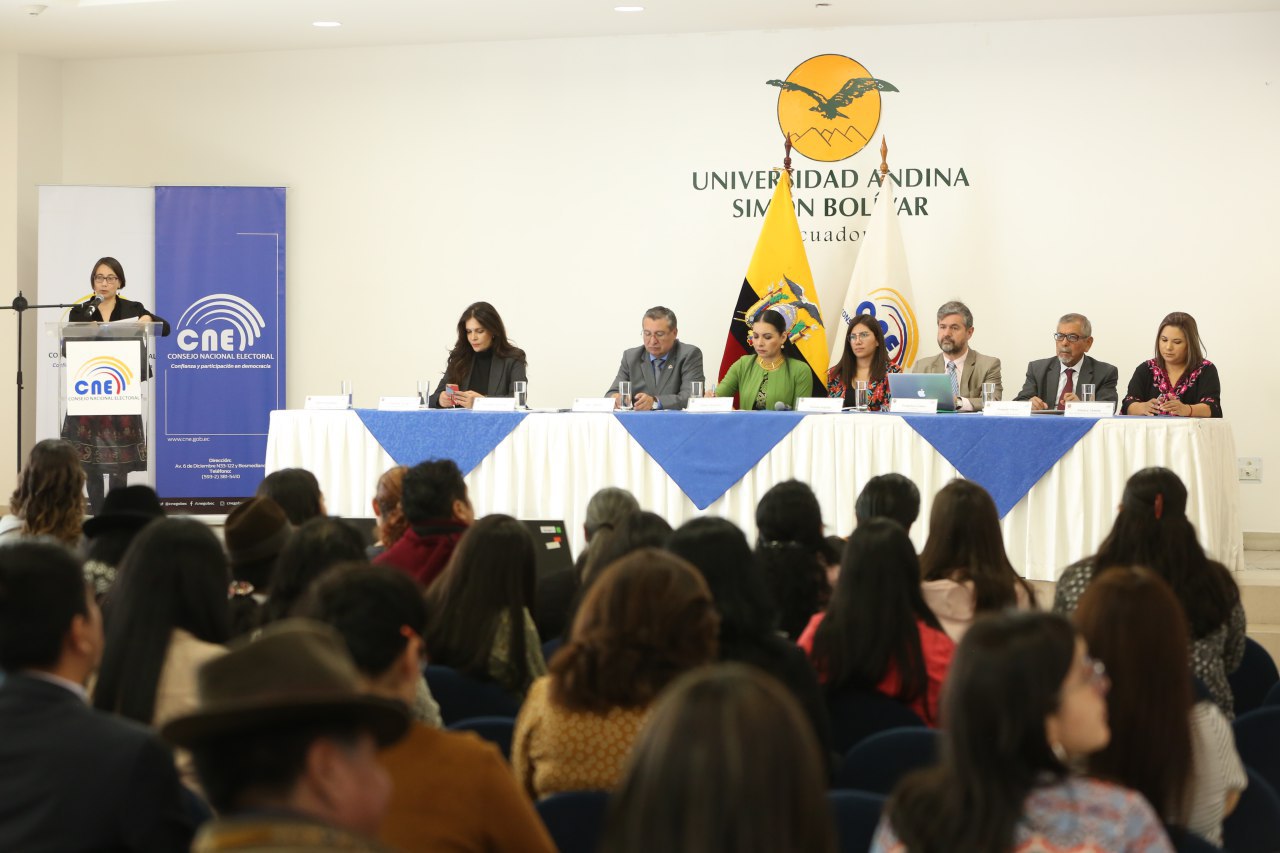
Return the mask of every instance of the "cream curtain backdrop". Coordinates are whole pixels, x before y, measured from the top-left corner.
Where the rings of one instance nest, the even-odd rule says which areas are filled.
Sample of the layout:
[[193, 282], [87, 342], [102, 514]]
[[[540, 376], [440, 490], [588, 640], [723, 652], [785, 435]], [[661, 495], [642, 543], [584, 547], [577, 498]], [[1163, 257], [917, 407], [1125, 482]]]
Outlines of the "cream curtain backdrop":
[[[1266, 483], [1243, 486], [1244, 529], [1280, 532], [1279, 435], [1265, 344], [1279, 303], [1280, 257], [1271, 249], [1280, 167], [1271, 143], [1280, 132], [1280, 12], [558, 40], [62, 62], [61, 132], [41, 141], [59, 150], [66, 183], [287, 185], [290, 189], [290, 404], [351, 379], [361, 406], [439, 375], [459, 312], [476, 298], [494, 302], [530, 359], [531, 404], [551, 407], [606, 388], [622, 348], [639, 343], [640, 313], [659, 302], [678, 312], [682, 338], [716, 354], [761, 221], [733, 216], [733, 199], [766, 200], [768, 190], [694, 190], [694, 173], [768, 169], [782, 159], [773, 80], [818, 52], [849, 54], [901, 91], [886, 94], [879, 131], [888, 136], [891, 168], [964, 168], [970, 186], [898, 191], [927, 198], [928, 216], [900, 217], [922, 328], [921, 355], [933, 352], [931, 308], [952, 297], [966, 300], [977, 315], [976, 349], [1001, 357], [1011, 386], [1031, 359], [1048, 355], [1057, 316], [1082, 311], [1095, 322], [1094, 356], [1119, 365], [1122, 382], [1151, 350], [1158, 319], [1172, 309], [1193, 311], [1223, 376], [1224, 404], [1242, 454], [1271, 460]], [[808, 250], [828, 322], [836, 318], [858, 244], [816, 242]], [[864, 183], [879, 154], [871, 146], [835, 167], [859, 170], [860, 190], [796, 192], [813, 198], [872, 195]], [[801, 227], [865, 227], [865, 220], [801, 216]], [[797, 157], [797, 168], [826, 168]]]
[[[1188, 512], [1209, 554], [1234, 569], [1243, 568], [1232, 433], [1227, 422], [1137, 418], [1102, 420], [1044, 476], [1002, 520], [1007, 552], [1016, 569], [1035, 580], [1055, 580], [1062, 568], [1094, 551], [1111, 527], [1126, 479], [1136, 470], [1154, 464], [1167, 464], [1188, 484]], [[703, 514], [614, 418], [606, 414], [530, 414], [465, 478], [477, 514], [504, 513], [527, 519], [564, 519], [575, 553], [582, 547], [581, 528], [587, 502], [597, 489], [612, 485], [631, 489], [643, 507], [666, 517], [673, 526]], [[820, 502], [829, 534], [848, 535], [853, 528], [856, 497], [869, 477], [894, 470], [910, 477], [921, 488], [922, 513], [911, 534], [918, 549], [924, 546], [932, 495], [957, 475], [956, 469], [899, 417], [884, 415], [810, 415], [704, 513], [725, 517], [742, 527], [753, 542], [755, 505], [775, 483], [794, 477], [811, 484]], [[377, 478], [396, 463], [378, 444], [354, 411], [281, 411], [273, 413], [266, 460], [267, 473], [286, 467], [305, 467], [317, 474], [330, 513], [352, 516], [370, 515]], [[698, 415], [653, 415], [675, 419]]]

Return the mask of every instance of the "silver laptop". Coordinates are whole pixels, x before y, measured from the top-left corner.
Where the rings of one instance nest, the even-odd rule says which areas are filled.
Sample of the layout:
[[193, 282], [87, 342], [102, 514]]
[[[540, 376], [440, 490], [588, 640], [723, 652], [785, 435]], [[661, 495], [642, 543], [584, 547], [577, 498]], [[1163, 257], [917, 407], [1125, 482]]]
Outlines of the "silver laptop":
[[906, 398], [935, 399], [938, 403], [937, 408], [940, 412], [944, 411], [951, 412], [955, 411], [955, 398], [953, 394], [950, 378], [944, 374], [901, 374], [888, 374], [891, 398], [896, 399]]

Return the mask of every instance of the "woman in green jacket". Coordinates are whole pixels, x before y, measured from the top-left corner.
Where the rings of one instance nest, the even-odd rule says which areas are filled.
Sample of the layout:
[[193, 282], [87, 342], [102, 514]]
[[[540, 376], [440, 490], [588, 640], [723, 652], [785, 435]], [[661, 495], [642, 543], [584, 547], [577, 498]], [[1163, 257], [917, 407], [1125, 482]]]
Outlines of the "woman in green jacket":
[[715, 390], [716, 396], [739, 396], [739, 407], [743, 410], [774, 410], [777, 403], [783, 403], [788, 408], [795, 408], [797, 397], [813, 395], [813, 371], [803, 359], [787, 358], [782, 352], [790, 325], [787, 314], [794, 316], [795, 309], [784, 304], [762, 312], [753, 323], [751, 339], [755, 354], [744, 356], [732, 365]]

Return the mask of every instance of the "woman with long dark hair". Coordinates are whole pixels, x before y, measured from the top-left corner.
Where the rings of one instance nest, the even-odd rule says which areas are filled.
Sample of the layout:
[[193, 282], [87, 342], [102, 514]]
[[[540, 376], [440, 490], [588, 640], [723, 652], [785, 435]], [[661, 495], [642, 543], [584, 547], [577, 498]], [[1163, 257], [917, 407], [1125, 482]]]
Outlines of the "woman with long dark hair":
[[807, 484], [797, 480], [788, 480], [774, 485], [762, 497], [756, 508], [757, 541], [755, 555], [777, 614], [778, 629], [793, 640], [798, 638], [812, 617], [826, 606], [832, 590], [827, 573], [818, 556], [825, 546], [824, 528], [820, 505], [814, 492]]
[[424, 641], [430, 663], [451, 667], [478, 678], [495, 681], [512, 694], [522, 697], [532, 682], [547, 672], [531, 611], [535, 600], [536, 559], [533, 539], [523, 524], [510, 516], [497, 514], [481, 518], [464, 533], [445, 570], [428, 591], [429, 617]]
[[958, 642], [977, 615], [1011, 607], [1034, 608], [1035, 590], [1014, 569], [1005, 551], [996, 505], [985, 489], [972, 481], [956, 479], [936, 493], [930, 515], [929, 534], [920, 557], [924, 599], [949, 635]]
[[54, 537], [70, 547], [80, 540], [85, 511], [84, 491], [85, 474], [74, 446], [60, 439], [45, 439], [33, 446], [9, 503], [10, 514], [0, 521], [0, 541], [21, 535], [32, 536], [46, 535]]
[[1088, 850], [1109, 853], [1173, 851], [1156, 815], [1141, 794], [1112, 784], [1071, 775], [1070, 764], [1104, 748], [1110, 738], [1105, 697], [1108, 684], [1104, 668], [1089, 657], [1086, 645], [1063, 617], [1045, 613], [1008, 612], [976, 620], [958, 648], [945, 691], [939, 765], [907, 776], [891, 796], [871, 851], [930, 853], [957, 851]]
[[871, 314], [859, 314], [847, 324], [847, 343], [839, 363], [829, 370], [827, 388], [829, 397], [842, 397], [846, 408], [855, 407], [857, 382], [867, 382], [867, 408], [872, 411], [878, 411], [888, 406], [891, 399], [887, 375], [901, 372], [900, 368], [890, 362], [883, 328], [878, 320]]
[[715, 659], [718, 619], [710, 593], [697, 570], [679, 558], [658, 549], [641, 549], [606, 568], [596, 583], [591, 586], [576, 617], [570, 639], [551, 660], [549, 675], [533, 683], [517, 717], [512, 746], [512, 766], [523, 787], [534, 799], [572, 790], [610, 790], [619, 782], [626, 759], [656, 697], [678, 675]]
[[337, 517], [321, 516], [307, 521], [294, 531], [280, 551], [272, 576], [269, 596], [262, 610], [263, 625], [289, 617], [294, 606], [304, 595], [313, 582], [328, 569], [342, 562], [363, 562], [365, 558], [365, 542], [361, 533], [349, 523]]
[[741, 530], [727, 519], [705, 516], [688, 521], [671, 534], [666, 547], [670, 552], [686, 560], [700, 572], [711, 593], [720, 617], [719, 639], [719, 660], [743, 662], [755, 666], [774, 677], [790, 690], [808, 717], [824, 755], [830, 751], [830, 722], [814, 672], [803, 652], [776, 632], [774, 612], [761, 571]]
[[[749, 341], [755, 353], [743, 356], [732, 364], [715, 389], [715, 396], [726, 397], [738, 396], [740, 410], [773, 410], [780, 404], [787, 408], [794, 408], [799, 397], [813, 395], [815, 377], [812, 369], [790, 342], [797, 320], [797, 310], [794, 304], [779, 303], [751, 318]], [[786, 354], [789, 348], [793, 355]]]
[[739, 664], [725, 664], [685, 674], [664, 693], [639, 739], [618, 793], [612, 798], [600, 850], [610, 853], [830, 853], [836, 849], [830, 813], [826, 804], [824, 764], [816, 742], [807, 730], [796, 702], [781, 685], [757, 669]]
[[1216, 366], [1204, 357], [1204, 349], [1194, 317], [1184, 312], [1172, 312], [1161, 321], [1155, 341], [1153, 357], [1139, 365], [1135, 370], [1122, 403], [1121, 414], [1194, 417], [1222, 417], [1220, 380]]
[[1147, 568], [1115, 567], [1101, 574], [1084, 592], [1073, 619], [1093, 656], [1105, 664], [1113, 685], [1107, 697], [1109, 723], [1113, 736], [1109, 745], [1087, 759], [1088, 773], [1133, 788], [1143, 794], [1169, 825], [1180, 826], [1221, 846], [1223, 817], [1231, 812], [1248, 780], [1235, 747], [1231, 726], [1212, 700], [1194, 701], [1185, 614], [1170, 586]]
[[467, 306], [457, 324], [457, 339], [448, 357], [444, 376], [428, 402], [432, 408], [472, 407], [476, 398], [487, 396], [512, 396], [512, 382], [527, 381], [527, 362], [525, 352], [509, 341], [502, 318], [490, 303], [481, 301]]
[[[105, 607], [106, 637], [105, 648], [93, 694], [94, 707], [158, 728], [169, 719], [196, 711], [196, 673], [200, 666], [226, 652], [223, 646], [231, 637], [231, 619], [227, 594], [231, 573], [221, 544], [206, 524], [190, 519], [163, 519], [152, 522], [136, 537], [120, 563], [118, 577], [107, 598]], [[189, 782], [194, 779], [193, 770], [182, 757], [178, 762]]]
[[851, 535], [845, 550], [837, 584], [826, 612], [814, 616], [797, 643], [808, 652], [829, 697], [848, 689], [876, 690], [911, 707], [928, 724], [937, 726], [939, 699], [955, 647], [921, 597], [917, 556], [907, 534], [899, 524], [886, 518], [874, 518], [859, 525]]
[[1064, 569], [1055, 589], [1054, 611], [1070, 616], [1090, 582], [1112, 567], [1141, 565], [1152, 570], [1169, 584], [1184, 610], [1191, 643], [1191, 667], [1228, 719], [1233, 719], [1233, 696], [1227, 675], [1240, 665], [1245, 651], [1246, 621], [1237, 586], [1227, 567], [1207, 557], [1186, 514], [1188, 491], [1174, 471], [1154, 466], [1135, 473], [1126, 483], [1116, 521], [1096, 554]]

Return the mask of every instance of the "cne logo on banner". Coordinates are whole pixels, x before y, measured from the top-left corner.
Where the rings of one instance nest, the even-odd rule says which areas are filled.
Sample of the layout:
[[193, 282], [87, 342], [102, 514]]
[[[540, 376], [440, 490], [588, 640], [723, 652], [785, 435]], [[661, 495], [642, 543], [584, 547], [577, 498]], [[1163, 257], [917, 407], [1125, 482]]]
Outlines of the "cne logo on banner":
[[768, 80], [767, 84], [780, 88], [777, 110], [780, 127], [798, 152], [814, 161], [833, 162], [846, 159], [864, 148], [876, 133], [881, 113], [881, 91], [899, 92], [894, 85], [876, 77], [862, 64], [846, 56], [824, 53], [804, 61], [783, 80]]
[[185, 352], [242, 352], [253, 347], [267, 327], [263, 316], [253, 304], [239, 296], [225, 293], [218, 293], [203, 297], [190, 305], [183, 313], [178, 321], [177, 346]]
[[133, 372], [123, 360], [110, 356], [99, 356], [88, 359], [77, 370], [72, 388], [75, 394], [88, 398], [118, 396], [124, 394], [134, 382]]
[[[916, 316], [908, 298], [893, 288], [880, 288], [869, 293], [855, 309], [854, 316], [869, 314], [877, 320], [884, 334], [889, 363], [904, 371], [914, 363], [918, 345], [919, 331]], [[842, 311], [842, 319], [847, 324], [852, 321], [852, 317]]]

